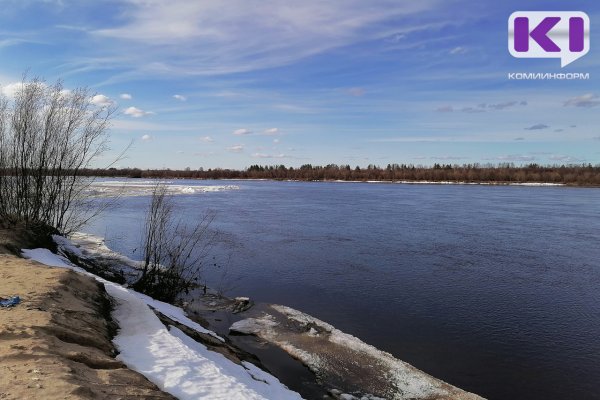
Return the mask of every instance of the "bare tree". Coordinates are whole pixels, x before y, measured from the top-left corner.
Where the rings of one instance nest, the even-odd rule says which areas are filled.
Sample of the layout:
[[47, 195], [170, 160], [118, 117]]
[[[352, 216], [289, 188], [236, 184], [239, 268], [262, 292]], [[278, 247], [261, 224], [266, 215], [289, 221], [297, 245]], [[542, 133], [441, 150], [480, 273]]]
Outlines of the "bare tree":
[[66, 234], [81, 219], [85, 204], [84, 192], [91, 180], [81, 177], [80, 172], [89, 167], [91, 162], [106, 149], [108, 123], [115, 110], [114, 106], [98, 107], [92, 105], [90, 92], [83, 87], [70, 91], [64, 89], [61, 82], [49, 86], [38, 78], [27, 81], [24, 77], [13, 99], [0, 95], [0, 218], [22, 222], [26, 224], [47, 224]]
[[192, 223], [186, 222], [181, 218], [174, 216], [173, 199], [164, 184], [159, 183], [154, 188], [145, 221], [143, 237], [143, 266], [140, 279], [134, 284], [134, 289], [149, 295], [154, 298], [169, 302], [173, 302], [181, 293], [187, 292], [199, 283], [201, 271], [208, 257], [210, 249], [214, 243], [216, 234], [208, 228], [214, 219], [214, 213], [208, 213], [198, 220]]

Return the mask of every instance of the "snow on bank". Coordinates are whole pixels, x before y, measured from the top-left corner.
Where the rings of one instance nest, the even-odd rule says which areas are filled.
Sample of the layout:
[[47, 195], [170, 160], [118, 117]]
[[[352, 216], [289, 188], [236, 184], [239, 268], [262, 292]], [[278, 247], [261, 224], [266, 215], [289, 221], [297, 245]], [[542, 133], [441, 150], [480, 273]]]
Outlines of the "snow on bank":
[[387, 367], [388, 373], [387, 378], [394, 382], [394, 386], [400, 389], [401, 393], [407, 398], [423, 398], [431, 396], [436, 396], [445, 395], [441, 389], [440, 385], [437, 385], [430, 376], [418, 370], [406, 363], [395, 358], [390, 354], [365, 343], [353, 336], [339, 330], [327, 323], [304, 313], [286, 306], [278, 305], [272, 305], [274, 309], [283, 314], [289, 319], [305, 325], [311, 324], [320, 327], [327, 333], [329, 341], [352, 350], [356, 353], [366, 355], [373, 359], [378, 361]]
[[80, 232], [76, 232], [69, 235], [69, 238], [57, 235], [51, 236], [59, 248], [59, 252], [64, 252], [72, 254], [81, 259], [90, 260], [99, 265], [106, 265], [115, 271], [120, 271], [125, 275], [130, 278], [130, 282], [138, 279], [140, 271], [144, 264], [140, 261], [134, 260], [120, 253], [113, 251], [107, 246], [104, 238], [90, 234]]
[[[142, 181], [123, 180], [119, 181], [96, 181], [92, 183], [88, 189], [89, 194], [93, 196], [101, 197], [124, 196], [128, 197], [150, 195], [153, 191], [159, 181], [147, 180]], [[240, 186], [232, 185], [188, 185], [174, 184], [173, 181], [160, 181], [166, 187], [167, 193], [175, 195], [178, 194], [192, 194], [224, 191], [233, 190], [238, 190]]]
[[[528, 182], [519, 183], [503, 182], [476, 182], [454, 181], [395, 181], [392, 183], [403, 184], [415, 184], [438, 185], [472, 185], [505, 186], [529, 186], [533, 187], [544, 186], [565, 186], [565, 184], [561, 183]], [[375, 181], [371, 182], [369, 183], [375, 183]]]
[[113, 316], [120, 328], [113, 341], [121, 353], [116, 357], [130, 368], [140, 373], [154, 383], [162, 390], [169, 393], [182, 400], [191, 399], [221, 399], [226, 400], [241, 399], [301, 399], [300, 395], [289, 390], [274, 377], [246, 363], [239, 366], [218, 353], [212, 352], [174, 327], [167, 329], [148, 306], [152, 307], [173, 319], [199, 332], [217, 335], [188, 319], [182, 309], [155, 300], [112, 282], [107, 281], [71, 264], [68, 260], [45, 249], [22, 249], [23, 256], [49, 266], [67, 268], [92, 277], [104, 284], [107, 292], [116, 302]]
[[[365, 343], [359, 339], [341, 331], [323, 321], [289, 307], [278, 305], [269, 306], [278, 313], [271, 314], [266, 313], [260, 317], [241, 320], [231, 325], [230, 330], [234, 332], [256, 335], [280, 347], [306, 365], [318, 376], [325, 380], [351, 376], [355, 381], [360, 381], [359, 386], [363, 390], [373, 393], [372, 398], [376, 395], [391, 399], [428, 399], [435, 398], [481, 400], [479, 396], [465, 392], [427, 374], [385, 352]], [[354, 395], [344, 394], [342, 398], [355, 399]], [[361, 394], [358, 398], [369, 397], [369, 395]]]

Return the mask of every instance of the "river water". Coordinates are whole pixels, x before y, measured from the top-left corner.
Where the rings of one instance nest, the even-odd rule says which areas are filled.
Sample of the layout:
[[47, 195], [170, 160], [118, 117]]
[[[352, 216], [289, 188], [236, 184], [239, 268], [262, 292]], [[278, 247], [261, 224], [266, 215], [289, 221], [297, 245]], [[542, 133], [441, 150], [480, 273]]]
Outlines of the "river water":
[[[600, 189], [581, 188], [462, 185], [431, 185], [248, 181], [170, 181], [184, 189], [173, 199], [178, 213], [192, 222], [210, 210], [217, 213], [211, 229], [220, 232], [203, 274], [209, 286], [223, 288], [230, 295], [247, 295], [258, 301], [285, 304], [315, 316], [447, 382], [492, 399], [600, 399]], [[110, 248], [139, 260], [140, 233], [149, 196], [123, 196], [83, 231], [105, 237]], [[205, 187], [224, 190], [206, 191], [198, 189]], [[128, 185], [137, 181], [123, 180]]]

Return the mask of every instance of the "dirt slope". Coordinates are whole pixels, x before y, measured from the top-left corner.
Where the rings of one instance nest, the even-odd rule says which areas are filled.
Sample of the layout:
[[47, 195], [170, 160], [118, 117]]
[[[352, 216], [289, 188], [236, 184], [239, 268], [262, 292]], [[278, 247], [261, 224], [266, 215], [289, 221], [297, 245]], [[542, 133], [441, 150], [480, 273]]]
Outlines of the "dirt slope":
[[91, 279], [63, 269], [47, 267], [12, 255], [0, 254], [0, 297], [20, 295], [22, 303], [11, 309], [0, 308], [0, 400], [13, 399], [173, 399], [141, 375], [128, 369], [114, 358], [115, 350], [110, 340], [110, 333], [116, 328], [106, 318], [109, 314], [109, 304], [102, 286]]

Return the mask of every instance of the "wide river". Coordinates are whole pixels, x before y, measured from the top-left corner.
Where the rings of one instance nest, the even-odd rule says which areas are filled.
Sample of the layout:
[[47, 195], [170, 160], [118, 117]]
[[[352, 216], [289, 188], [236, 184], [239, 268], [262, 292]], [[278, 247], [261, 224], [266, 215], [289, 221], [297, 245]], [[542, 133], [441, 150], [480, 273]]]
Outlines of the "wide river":
[[[445, 381], [492, 399], [600, 399], [600, 189], [556, 187], [273, 182], [269, 181], [169, 181], [183, 187], [236, 185], [238, 189], [175, 195], [176, 211], [192, 222], [211, 209], [217, 213], [211, 228], [220, 232], [213, 252], [218, 268], [208, 259], [205, 274], [209, 286], [227, 289], [229, 295], [247, 295], [257, 301], [284, 304], [309, 313]], [[108, 247], [138, 259], [141, 230], [149, 196], [123, 197], [83, 231], [106, 237]]]

